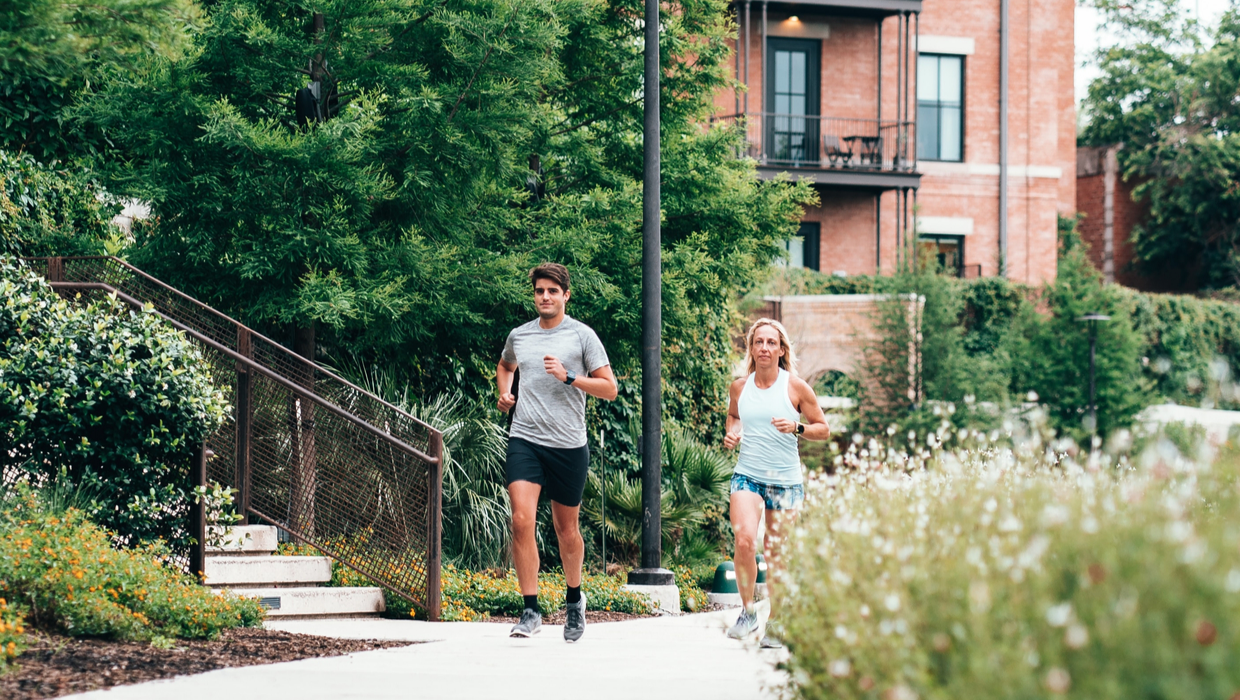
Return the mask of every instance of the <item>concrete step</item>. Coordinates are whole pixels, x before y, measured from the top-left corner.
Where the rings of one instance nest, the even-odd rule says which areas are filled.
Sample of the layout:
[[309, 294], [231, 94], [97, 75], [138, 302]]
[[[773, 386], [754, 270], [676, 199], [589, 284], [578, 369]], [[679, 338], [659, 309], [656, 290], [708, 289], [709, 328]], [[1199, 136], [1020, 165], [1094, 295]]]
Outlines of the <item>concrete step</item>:
[[313, 585], [330, 582], [332, 573], [331, 562], [327, 557], [309, 556], [210, 556], [205, 560], [205, 577], [207, 586], [235, 588], [272, 588]]
[[268, 618], [376, 617], [386, 609], [382, 589], [375, 587], [292, 587], [288, 588], [258, 588], [228, 589], [238, 595], [257, 597], [266, 609]]
[[209, 546], [207, 550], [208, 556], [219, 554], [267, 555], [276, 551], [278, 544], [277, 530], [274, 526], [264, 525], [250, 525], [246, 526], [234, 526], [227, 528], [211, 527], [208, 533], [208, 542], [222, 537], [222, 542], [217, 546]]

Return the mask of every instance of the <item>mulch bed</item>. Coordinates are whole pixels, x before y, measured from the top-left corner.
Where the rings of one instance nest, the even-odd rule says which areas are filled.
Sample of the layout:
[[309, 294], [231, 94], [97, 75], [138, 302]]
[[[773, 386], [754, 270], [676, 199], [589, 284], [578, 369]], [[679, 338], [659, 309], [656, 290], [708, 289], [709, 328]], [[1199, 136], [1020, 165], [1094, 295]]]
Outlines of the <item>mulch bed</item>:
[[408, 641], [348, 640], [258, 629], [225, 630], [217, 640], [176, 640], [174, 649], [158, 649], [147, 643], [85, 639], [35, 632], [30, 635], [30, 646], [17, 660], [17, 667], [0, 676], [0, 697], [9, 700], [31, 700], [56, 697], [110, 687], [198, 673], [224, 668], [257, 665], [411, 645]]

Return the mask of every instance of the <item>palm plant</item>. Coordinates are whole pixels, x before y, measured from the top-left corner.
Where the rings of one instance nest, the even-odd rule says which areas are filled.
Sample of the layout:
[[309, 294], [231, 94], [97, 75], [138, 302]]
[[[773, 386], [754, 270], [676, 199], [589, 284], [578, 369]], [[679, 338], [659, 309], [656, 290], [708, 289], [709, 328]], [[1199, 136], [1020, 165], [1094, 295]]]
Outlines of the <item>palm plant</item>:
[[506, 439], [503, 428], [492, 420], [483, 407], [472, 403], [459, 391], [443, 393], [429, 400], [415, 400], [392, 368], [365, 364], [351, 356], [343, 365], [341, 373], [354, 379], [359, 385], [435, 428], [443, 432], [442, 547], [444, 560], [464, 568], [477, 569], [507, 565], [510, 535], [510, 504], [504, 477]]
[[[692, 563], [709, 558], [718, 551], [723, 543], [713, 540], [701, 527], [707, 519], [720, 517], [726, 509], [728, 486], [732, 470], [729, 459], [715, 449], [701, 443], [675, 425], [664, 431], [662, 442], [664, 484], [661, 495], [661, 532], [664, 549], [673, 563]], [[606, 533], [609, 546], [622, 560], [633, 561], [639, 554], [643, 511], [640, 480], [633, 479], [618, 469], [604, 478], [594, 471], [588, 478], [581, 516], [586, 523]], [[602, 498], [606, 494], [606, 518], [603, 517]]]

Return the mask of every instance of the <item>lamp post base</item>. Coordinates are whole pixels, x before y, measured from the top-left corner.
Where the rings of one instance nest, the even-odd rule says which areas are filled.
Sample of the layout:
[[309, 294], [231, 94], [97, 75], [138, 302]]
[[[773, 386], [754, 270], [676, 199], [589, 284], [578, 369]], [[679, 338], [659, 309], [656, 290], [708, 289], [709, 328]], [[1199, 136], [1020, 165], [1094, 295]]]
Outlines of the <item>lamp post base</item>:
[[674, 574], [669, 570], [661, 568], [639, 568], [630, 571], [627, 576], [627, 584], [631, 585], [654, 586], [675, 586], [675, 581]]
[[680, 597], [679, 590], [675, 583], [674, 574], [666, 569], [655, 568], [653, 569], [636, 569], [629, 572], [625, 589], [644, 594], [650, 598], [656, 605], [661, 613], [680, 614]]

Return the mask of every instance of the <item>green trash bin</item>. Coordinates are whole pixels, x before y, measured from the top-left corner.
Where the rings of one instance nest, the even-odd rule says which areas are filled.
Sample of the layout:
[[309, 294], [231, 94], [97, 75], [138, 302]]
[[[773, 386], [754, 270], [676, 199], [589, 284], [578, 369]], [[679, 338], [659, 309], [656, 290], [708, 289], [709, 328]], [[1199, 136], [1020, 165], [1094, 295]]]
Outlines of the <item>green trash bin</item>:
[[711, 593], [719, 594], [734, 594], [738, 593], [734, 565], [732, 561], [725, 561], [717, 566], [714, 576]]
[[767, 582], [767, 565], [763, 555], [760, 553], [756, 555], [758, 572], [757, 571], [756, 584], [762, 584]]

